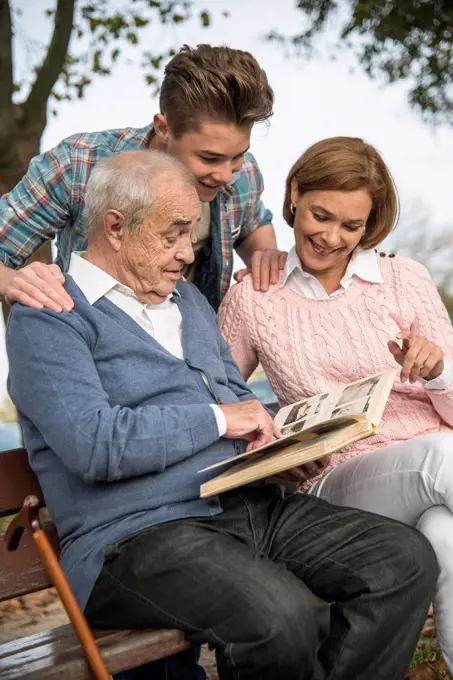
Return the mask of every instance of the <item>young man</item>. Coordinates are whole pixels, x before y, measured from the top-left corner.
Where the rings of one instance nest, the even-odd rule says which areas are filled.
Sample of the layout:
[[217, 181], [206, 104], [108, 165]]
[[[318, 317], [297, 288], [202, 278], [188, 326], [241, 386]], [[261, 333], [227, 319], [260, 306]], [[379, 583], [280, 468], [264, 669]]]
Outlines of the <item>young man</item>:
[[[202, 216], [194, 238], [195, 264], [184, 271], [186, 275], [206, 296], [216, 310], [230, 285], [234, 248], [251, 270], [256, 288], [267, 289], [269, 281], [277, 282], [279, 267], [283, 267], [285, 255], [278, 252], [270, 213], [260, 200], [264, 182], [256, 162], [248, 151], [253, 123], [267, 120], [272, 116], [273, 94], [264, 72], [250, 53], [223, 47], [200, 45], [195, 50], [185, 46], [167, 65], [160, 95], [160, 112], [154, 116], [153, 123], [141, 129], [126, 129], [74, 135], [64, 140], [53, 149], [33, 159], [25, 177], [10, 193], [0, 198], [0, 298], [30, 306], [69, 312], [73, 307], [73, 301], [62, 286], [72, 251], [83, 251], [87, 246], [83, 210], [86, 185], [92, 169], [97, 161], [127, 151], [143, 149], [163, 150], [181, 161], [195, 175]], [[191, 650], [168, 661], [158, 662], [152, 666], [153, 677], [174, 680], [203, 680], [205, 673], [194, 667]], [[57, 264], [47, 265], [37, 262], [26, 265], [27, 260], [44, 241], [56, 236]], [[143, 668], [142, 675], [133, 671], [121, 680], [137, 680], [151, 672]]]
[[[186, 275], [205, 295], [216, 310], [230, 285], [234, 248], [252, 271], [256, 287], [266, 289], [270, 278], [276, 281], [285, 256], [278, 252], [270, 214], [261, 201], [263, 180], [255, 159], [248, 151], [252, 127], [256, 122], [268, 120], [272, 114], [273, 94], [265, 73], [250, 53], [223, 47], [201, 45], [194, 49], [185, 46], [167, 65], [160, 95], [160, 113], [154, 116], [153, 124], [140, 129], [126, 129], [74, 135], [66, 139], [53, 149], [33, 159], [26, 175], [14, 189], [0, 199], [0, 297], [35, 307], [45, 307], [59, 311], [72, 309], [73, 302], [63, 288], [63, 273], [67, 269], [71, 251], [84, 250], [86, 243], [83, 210], [85, 188], [92, 168], [98, 160], [130, 150], [147, 149], [163, 150], [182, 162], [195, 176], [202, 209], [202, 218], [194, 236], [195, 264], [186, 270]], [[27, 260], [44, 241], [54, 237], [58, 249], [57, 264], [49, 266], [38, 263], [25, 266]]]

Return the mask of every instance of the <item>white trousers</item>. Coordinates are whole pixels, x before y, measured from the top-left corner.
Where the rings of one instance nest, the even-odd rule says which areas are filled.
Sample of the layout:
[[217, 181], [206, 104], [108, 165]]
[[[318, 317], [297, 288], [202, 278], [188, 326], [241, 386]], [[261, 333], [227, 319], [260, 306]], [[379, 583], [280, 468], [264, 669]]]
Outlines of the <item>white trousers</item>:
[[440, 572], [434, 604], [438, 639], [446, 662], [451, 673], [453, 672], [453, 432], [426, 435], [359, 455], [339, 465], [311, 488], [310, 493], [339, 506], [349, 506], [383, 515], [417, 527], [431, 543], [437, 556]]

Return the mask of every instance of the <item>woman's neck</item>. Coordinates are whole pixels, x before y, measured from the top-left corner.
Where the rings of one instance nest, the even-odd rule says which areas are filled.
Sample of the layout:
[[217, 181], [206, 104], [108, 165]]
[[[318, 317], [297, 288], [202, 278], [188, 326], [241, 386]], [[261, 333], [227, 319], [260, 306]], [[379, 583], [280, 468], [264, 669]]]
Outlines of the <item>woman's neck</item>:
[[330, 295], [340, 288], [342, 279], [347, 269], [351, 256], [349, 256], [347, 261], [340, 263], [336, 266], [324, 271], [312, 270], [306, 267], [302, 261], [302, 265], [305, 272], [311, 275], [318, 280], [318, 281], [323, 287], [328, 295]]

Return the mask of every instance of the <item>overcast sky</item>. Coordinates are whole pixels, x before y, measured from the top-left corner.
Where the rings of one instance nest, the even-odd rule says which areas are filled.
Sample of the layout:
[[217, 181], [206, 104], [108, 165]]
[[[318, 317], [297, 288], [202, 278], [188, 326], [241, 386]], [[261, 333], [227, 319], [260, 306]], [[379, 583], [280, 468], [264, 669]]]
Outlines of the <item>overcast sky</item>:
[[[266, 71], [276, 97], [275, 112], [269, 127], [259, 124], [253, 133], [252, 150], [260, 165], [265, 181], [264, 203], [274, 212], [274, 222], [280, 247], [286, 249], [292, 246], [292, 233], [280, 217], [285, 177], [290, 167], [306, 147], [323, 138], [336, 135], [351, 135], [363, 137], [378, 148], [391, 168], [400, 192], [403, 216], [421, 210], [431, 216], [431, 225], [452, 229], [451, 202], [453, 171], [453, 129], [445, 126], [433, 129], [421, 121], [406, 103], [406, 85], [387, 86], [368, 79], [348, 52], [339, 52], [335, 61], [329, 59], [326, 41], [320, 44], [318, 55], [311, 61], [285, 57], [283, 53], [263, 40], [262, 36], [273, 27], [290, 34], [303, 24], [301, 14], [295, 10], [295, 0], [267, 2], [260, 0], [207, 0], [196, 5], [201, 9], [206, 6], [218, 17], [207, 31], [196, 20], [174, 27], [151, 26], [140, 34], [143, 45], [150, 50], [203, 42], [227, 45], [251, 51]], [[137, 55], [133, 63], [121, 65], [111, 77], [97, 79], [87, 91], [85, 100], [59, 104], [59, 116], [51, 117], [42, 141], [42, 149], [46, 151], [68, 135], [78, 132], [149, 124], [158, 104], [144, 83]], [[12, 5], [24, 9], [18, 25], [20, 34], [29, 38], [45, 40], [50, 25], [42, 18], [50, 0], [12, 0]], [[26, 53], [21, 39], [17, 40], [16, 61], [18, 70], [29, 68], [34, 53]], [[0, 344], [0, 394], [6, 378], [6, 358]], [[220, 16], [225, 7], [231, 12], [226, 20]]]

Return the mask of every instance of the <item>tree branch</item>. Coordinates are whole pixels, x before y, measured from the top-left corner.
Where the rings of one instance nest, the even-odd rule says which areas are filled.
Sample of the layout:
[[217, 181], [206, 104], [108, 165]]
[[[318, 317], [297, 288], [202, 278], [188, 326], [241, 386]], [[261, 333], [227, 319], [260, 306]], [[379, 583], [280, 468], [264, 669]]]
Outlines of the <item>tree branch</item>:
[[0, 141], [0, 145], [3, 147], [4, 140], [9, 138], [14, 124], [14, 110], [12, 98], [13, 92], [12, 40], [12, 29], [10, 9], [8, 0], [0, 0]]
[[72, 31], [75, 7], [75, 0], [58, 0], [56, 9], [53, 35], [44, 61], [38, 73], [24, 106], [24, 112], [29, 119], [42, 117], [46, 112], [48, 99], [57, 80], [61, 73], [66, 57]]

